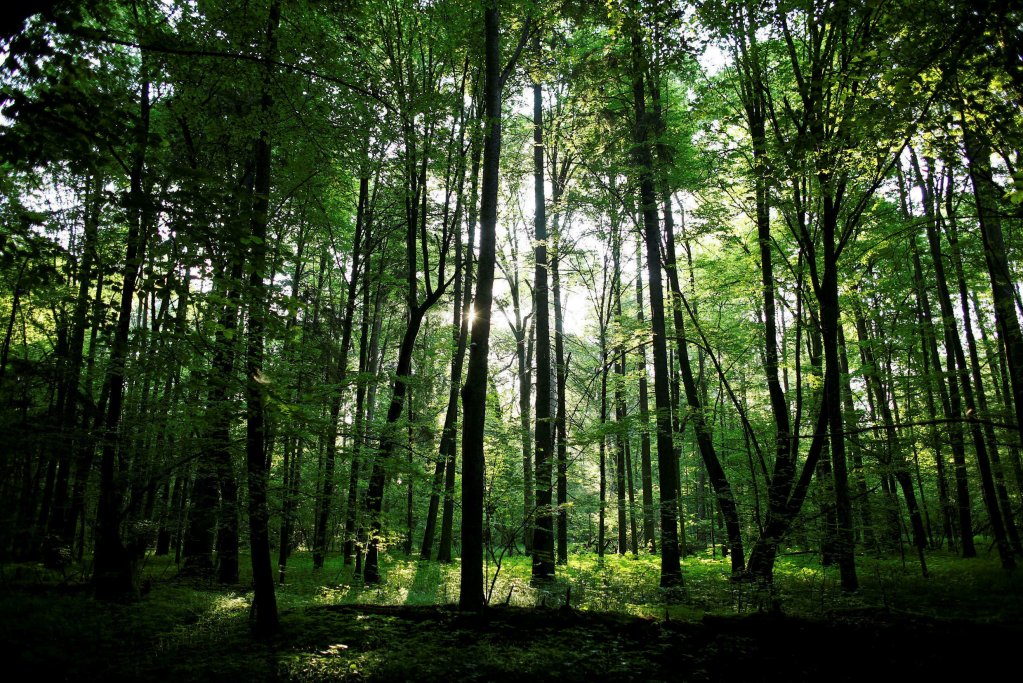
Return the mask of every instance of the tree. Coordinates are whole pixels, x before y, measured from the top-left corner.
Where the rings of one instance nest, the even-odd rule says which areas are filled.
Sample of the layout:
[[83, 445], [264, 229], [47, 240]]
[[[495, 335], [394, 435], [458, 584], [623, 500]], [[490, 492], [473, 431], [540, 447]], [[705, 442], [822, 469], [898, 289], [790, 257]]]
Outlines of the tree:
[[635, 120], [635, 163], [639, 179], [639, 202], [642, 214], [644, 243], [646, 250], [651, 315], [655, 405], [656, 413], [658, 466], [660, 474], [661, 582], [662, 587], [672, 587], [680, 584], [682, 580], [679, 555], [678, 530], [678, 485], [677, 478], [678, 466], [675, 461], [670, 418], [671, 407], [667, 355], [667, 347], [660, 249], [661, 240], [654, 186], [650, 123], [647, 112], [645, 77], [642, 49], [642, 41], [639, 28], [634, 26], [631, 34], [633, 93], [633, 104]]
[[[534, 580], [545, 580], [554, 576], [555, 567], [554, 531], [552, 501], [552, 466], [554, 455], [554, 426], [551, 412], [552, 380], [549, 303], [546, 201], [545, 182], [543, 105], [543, 86], [537, 74], [533, 83], [535, 244], [535, 277], [534, 284], [536, 327], [536, 371], [537, 375], [535, 476], [537, 512], [533, 535], [533, 556], [532, 575]], [[539, 31], [534, 31], [533, 46], [537, 62], [542, 59], [541, 41]]]
[[483, 140], [479, 235], [480, 249], [478, 258], [476, 291], [473, 306], [473, 323], [470, 338], [470, 353], [466, 379], [461, 391], [463, 411], [462, 446], [463, 463], [462, 486], [462, 557], [459, 607], [466, 611], [480, 611], [484, 606], [483, 573], [483, 522], [484, 464], [483, 442], [487, 387], [489, 342], [493, 297], [493, 284], [496, 259], [496, 234], [498, 187], [501, 145], [501, 104], [503, 87], [521, 52], [532, 25], [530, 19], [525, 22], [516, 51], [502, 70], [500, 43], [500, 15], [496, 0], [486, 0], [484, 8], [484, 56], [483, 99], [486, 123]]

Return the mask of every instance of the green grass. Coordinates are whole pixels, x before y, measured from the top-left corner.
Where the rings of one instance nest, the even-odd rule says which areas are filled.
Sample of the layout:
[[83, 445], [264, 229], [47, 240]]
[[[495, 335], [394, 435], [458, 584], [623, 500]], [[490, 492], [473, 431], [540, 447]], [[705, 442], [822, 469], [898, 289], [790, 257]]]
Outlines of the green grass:
[[[247, 562], [237, 587], [176, 578], [176, 567], [166, 558], [148, 558], [141, 571], [152, 588], [137, 604], [121, 605], [96, 602], [80, 582], [84, 570], [67, 581], [34, 565], [5, 566], [0, 587], [0, 640], [14, 657], [14, 671], [35, 675], [50, 673], [67, 678], [117, 680], [173, 677], [177, 679], [340, 679], [441, 678], [454, 669], [469, 679], [499, 676], [486, 662], [528, 675], [538, 666], [567, 666], [577, 673], [614, 671], [625, 662], [639, 672], [645, 656], [616, 643], [613, 628], [595, 637], [592, 626], [553, 630], [543, 639], [522, 643], [511, 630], [483, 632], [454, 625], [455, 611], [415, 611], [416, 607], [454, 605], [458, 598], [459, 566], [386, 555], [382, 561], [383, 583], [366, 587], [336, 557], [321, 570], [314, 572], [310, 555], [300, 552], [289, 562], [288, 581], [276, 591], [285, 634], [268, 646], [251, 638], [248, 619], [251, 598]], [[917, 565], [897, 559], [857, 558], [861, 589], [851, 596], [841, 593], [836, 569], [822, 569], [812, 555], [781, 556], [776, 569], [776, 588], [787, 613], [814, 619], [883, 614], [1017, 625], [1023, 622], [1023, 574], [1002, 572], [994, 556], [966, 560], [934, 552], [927, 557], [931, 578], [922, 578]], [[684, 560], [685, 587], [667, 594], [658, 587], [659, 557], [573, 555], [554, 581], [537, 587], [530, 584], [530, 558], [519, 555], [505, 558], [492, 585], [492, 605], [560, 608], [568, 595], [577, 614], [615, 613], [682, 623], [756, 612], [766, 600], [751, 585], [730, 581], [728, 560], [702, 554]], [[368, 611], [355, 605], [409, 607], [413, 612]], [[439, 649], [449, 656], [421, 656]]]

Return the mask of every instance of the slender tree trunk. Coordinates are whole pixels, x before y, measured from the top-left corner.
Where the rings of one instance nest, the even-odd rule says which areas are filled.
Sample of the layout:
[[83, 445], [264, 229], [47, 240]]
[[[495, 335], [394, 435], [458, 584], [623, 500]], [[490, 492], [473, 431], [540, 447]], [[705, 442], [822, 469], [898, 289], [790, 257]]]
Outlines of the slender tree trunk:
[[[447, 469], [455, 453], [456, 437], [458, 388], [461, 382], [461, 368], [464, 363], [465, 343], [460, 341], [468, 338], [462, 334], [462, 322], [464, 303], [463, 272], [467, 265], [462, 243], [461, 217], [463, 204], [462, 199], [465, 180], [465, 165], [463, 156], [459, 155], [455, 170], [457, 177], [455, 194], [456, 200], [454, 215], [451, 224], [454, 232], [456, 272], [454, 276], [453, 333], [453, 349], [448, 402], [441, 437], [440, 450], [436, 463], [420, 555], [422, 559], [431, 559], [441, 497], [444, 489]], [[464, 107], [460, 111], [458, 149], [463, 151], [467, 125], [466, 112]], [[448, 169], [444, 210], [444, 220], [447, 224], [450, 192], [451, 151], [449, 146]], [[463, 76], [461, 92], [464, 101], [467, 70]]]
[[[984, 317], [977, 299], [977, 292], [971, 292], [972, 303], [974, 314], [977, 318], [981, 337], [981, 341], [985, 348], [985, 356], [991, 372], [996, 402], [1008, 407], [1012, 402], [1005, 354], [995, 351], [989, 338]], [[1010, 437], [1008, 445], [1010, 459], [1014, 474], [1017, 490], [1023, 494], [1023, 462], [1020, 457], [1019, 439]]]
[[516, 323], [515, 327], [519, 388], [519, 410], [520, 444], [523, 473], [523, 520], [525, 553], [532, 555], [536, 508], [534, 472], [533, 427], [531, 418], [532, 406], [532, 353], [531, 334], [536, 328], [527, 328], [521, 315], [518, 274], [516, 265], [516, 273], [512, 284]]
[[[857, 502], [856, 508], [859, 512], [860, 527], [864, 546], [873, 547], [876, 543], [874, 536], [874, 523], [864, 471], [860, 444], [851, 441], [850, 453], [853, 465], [852, 470], [852, 477], [854, 489], [854, 497]], [[847, 431], [852, 432], [856, 427], [856, 411], [851, 387], [846, 342], [844, 332], [840, 327], [839, 332], [839, 349], [841, 366], [843, 410], [844, 423]]]
[[[646, 343], [640, 343], [638, 350], [637, 369], [639, 376], [638, 386], [639, 400], [641, 471], [643, 511], [643, 536], [644, 544], [652, 554], [657, 552], [656, 535], [656, 526], [654, 512], [653, 484], [649, 422], [649, 406]], [[637, 319], [640, 329], [645, 328], [645, 320], [642, 279], [642, 242], [640, 237], [636, 252], [636, 287]]]
[[661, 587], [678, 586], [682, 582], [678, 538], [678, 465], [675, 457], [670, 413], [671, 409], [663, 287], [661, 278], [660, 237], [653, 177], [653, 162], [649, 138], [650, 127], [646, 110], [642, 45], [638, 28], [634, 28], [632, 36], [633, 104], [635, 119], [635, 161], [639, 175], [640, 197], [643, 219], [643, 231], [648, 263], [654, 369], [654, 387], [656, 414], [658, 461], [660, 476], [661, 518]]
[[[552, 406], [549, 301], [546, 202], [544, 178], [543, 100], [541, 83], [535, 79], [533, 86], [535, 239], [535, 278], [534, 282], [536, 334], [536, 414], [535, 469], [537, 514], [534, 526], [532, 576], [534, 581], [552, 579], [555, 574], [554, 520], [552, 508], [552, 469], [554, 445]], [[534, 48], [538, 61], [541, 56], [540, 36], [537, 32], [534, 36]]]
[[988, 420], [984, 424], [983, 431], [990, 457], [995, 490], [999, 506], [1002, 513], [1007, 536], [1015, 554], [1023, 552], [1020, 536], [1013, 517], [1012, 509], [1005, 484], [998, 447], [998, 443], [993, 426], [990, 421], [988, 405], [970, 311], [969, 298], [958, 240], [958, 231], [952, 197], [952, 179], [949, 175], [946, 199], [946, 210], [945, 233], [951, 249], [951, 257], [958, 287], [960, 308], [962, 313], [972, 380], [976, 391], [976, 403], [981, 416]]
[[[360, 273], [369, 189], [369, 175], [367, 169], [363, 169], [360, 179], [350, 276], [347, 283], [346, 300], [342, 323], [342, 337], [337, 359], [331, 377], [334, 387], [327, 430], [323, 477], [313, 540], [313, 569], [322, 568], [329, 544], [328, 528], [332, 510], [339, 420], [348, 371], [348, 357], [351, 345], [355, 305], [358, 295], [358, 281]], [[368, 140], [364, 146], [368, 155]]]
[[599, 465], [598, 533], [597, 550], [598, 557], [603, 558], [605, 551], [605, 547], [607, 495], [607, 466], [606, 449], [607, 437], [606, 433], [607, 413], [607, 386], [608, 364], [607, 360], [609, 356], [607, 343], [606, 322], [602, 319], [600, 323], [600, 356], [602, 364], [600, 371], [600, 420]]
[[[930, 301], [925, 283], [917, 236], [913, 233], [908, 240], [913, 263], [913, 278], [917, 309], [918, 322], [923, 338], [922, 348], [926, 368], [934, 368], [928, 371], [928, 405], [931, 418], [936, 416], [933, 398], [932, 385], [936, 385], [944, 417], [949, 423], [949, 443], [953, 456], [954, 474], [957, 491], [955, 509], [948, 491], [944, 457], [940, 448], [942, 441], [936, 425], [931, 428], [931, 439], [935, 454], [939, 491], [939, 501], [942, 507], [944, 523], [944, 533], [950, 544], [955, 545], [955, 532], [953, 519], [957, 512], [963, 557], [972, 557], [976, 555], [973, 541], [972, 520], [969, 489], [965, 466], [965, 455], [958, 387], [953, 380], [946, 384], [938, 350], [937, 339], [932, 322], [933, 318]], [[897, 167], [901, 205], [904, 218], [913, 220], [908, 205], [908, 193], [901, 167]], [[925, 213], [928, 221], [934, 220], [930, 213], [933, 207], [925, 202]]]
[[[451, 226], [445, 224], [441, 240], [442, 246], [436, 263], [437, 283], [435, 288], [431, 288], [431, 267], [428, 259], [429, 249], [427, 237], [427, 173], [431, 150], [432, 124], [427, 122], [426, 141], [418, 158], [415, 143], [417, 133], [406, 127], [404, 134], [404, 144], [406, 149], [405, 178], [408, 185], [405, 196], [406, 228], [406, 305], [408, 321], [398, 352], [391, 399], [381, 437], [381, 443], [371, 471], [366, 497], [366, 508], [370, 531], [369, 543], [363, 573], [364, 580], [370, 584], [380, 582], [379, 558], [386, 473], [400, 447], [400, 432], [398, 425], [402, 415], [411, 377], [414, 350], [419, 331], [430, 309], [444, 294], [447, 284], [445, 277], [446, 252]], [[421, 246], [426, 293], [420, 303], [418, 289], [419, 251]]]
[[899, 446], [888, 393], [881, 380], [878, 366], [872, 346], [873, 343], [862, 308], [857, 306], [854, 311], [856, 327], [860, 343], [860, 350], [863, 361], [863, 371], [868, 388], [874, 395], [874, 403], [878, 407], [885, 429], [887, 457], [883, 464], [894, 476], [902, 491], [910, 517], [913, 540], [921, 565], [922, 572], [925, 578], [928, 574], [924, 553], [927, 544], [926, 533], [907, 464]]
[[[469, 334], [469, 326], [474, 317], [472, 293], [473, 258], [478, 216], [478, 189], [482, 151], [482, 145], [473, 144], [470, 201], [468, 215], [468, 241], [462, 275], [463, 289], [463, 305], [459, 327], [459, 336], [458, 345], [463, 365]], [[448, 446], [450, 454], [445, 472], [444, 499], [440, 538], [438, 550], [438, 562], [451, 563], [454, 516], [457, 433], [457, 425], [453, 425]], [[459, 364], [457, 376], [452, 375], [451, 382], [453, 390], [462, 382], [462, 364]]]
[[554, 232], [555, 254], [551, 260], [552, 278], [552, 293], [554, 300], [555, 324], [555, 350], [557, 406], [555, 419], [557, 443], [557, 564], [567, 564], [568, 556], [567, 479], [568, 464], [567, 447], [567, 405], [566, 398], [568, 369], [564, 346], [564, 320], [561, 295], [560, 264], [561, 254], [560, 229]]
[[469, 359], [466, 380], [461, 391], [463, 411], [462, 446], [462, 555], [459, 606], [462, 611], [481, 611], [485, 603], [483, 575], [483, 506], [485, 487], [485, 459], [483, 446], [487, 390], [489, 343], [492, 310], [494, 274], [496, 262], [496, 232], [501, 142], [501, 96], [499, 11], [496, 0], [485, 0], [484, 35], [485, 50], [484, 103], [487, 124], [484, 135], [480, 216], [480, 251]]
[[[802, 469], [798, 470], [793, 450], [792, 457], [777, 458], [769, 480], [768, 511], [763, 530], [751, 550], [747, 568], [748, 575], [762, 587], [773, 591], [773, 570], [781, 542], [789, 532], [796, 517], [806, 499], [817, 463], [821, 459], [827, 440], [827, 411], [821, 400], [821, 405], [813, 426], [813, 436]], [[807, 254], [801, 253], [797, 267], [795, 363], [796, 377], [796, 401], [792, 431], [796, 435], [801, 419], [804, 400], [801, 387], [802, 377], [802, 342], [804, 324], [803, 303], [805, 297], [803, 269], [811, 263], [814, 257], [811, 244]], [[795, 217], [802, 234], [806, 232], [805, 219], [807, 214], [797, 208]], [[795, 196], [800, 196], [800, 182], [794, 182]], [[774, 598], [772, 607], [778, 608], [781, 604]]]
[[925, 221], [945, 335], [946, 349], [949, 355], [948, 368], [950, 372], [949, 386], [953, 405], [958, 401], [958, 391], [952, 392], [952, 387], [958, 385], [967, 409], [966, 413], [981, 479], [981, 491], [1003, 567], [1007, 569], [1014, 567], [1015, 563], [1006, 535], [1005, 528], [997, 502], [990, 462], [980, 425], [976, 420], [977, 407], [968, 368], [959, 336], [944, 268], [944, 262], [940, 244], [938, 219], [933, 202], [934, 196], [920, 169], [915, 153], [911, 157], [919, 186], [923, 190], [924, 203], [929, 220]]
[[[362, 550], [359, 537], [359, 488], [361, 473], [369, 457], [369, 450], [366, 437], [366, 425], [371, 421], [370, 416], [375, 403], [375, 378], [379, 366], [379, 342], [383, 318], [382, 309], [384, 298], [383, 286], [378, 284], [371, 308], [369, 278], [366, 278], [363, 288], [363, 315], [361, 323], [359, 372], [360, 380], [357, 386], [354, 431], [354, 447], [350, 472], [344, 528], [344, 564], [348, 565], [357, 560], [355, 575], [361, 575], [361, 564]], [[378, 260], [377, 282], [381, 282], [386, 260], [382, 255]]]
[[[705, 413], [705, 403], [693, 374], [688, 349], [685, 324], [682, 308], [685, 303], [677, 272], [674, 244], [674, 222], [671, 216], [670, 199], [665, 195], [666, 270], [674, 299], [673, 311], [678, 347], [678, 364], [688, 406], [688, 418], [693, 422], [698, 447], [725, 523], [730, 550], [733, 576], [740, 577], [745, 568], [745, 556], [737, 508], [731, 485], [714, 447], [710, 426]], [[691, 308], [689, 312], [696, 323], [695, 312]]]
[[[284, 477], [282, 488], [282, 504], [278, 554], [278, 581], [281, 585], [285, 584], [287, 573], [287, 564], [293, 549], [293, 535], [298, 507], [305, 439], [303, 433], [306, 421], [300, 418], [290, 445], [285, 443], [282, 466]], [[314, 333], [319, 330], [320, 298], [326, 274], [327, 255], [324, 251], [320, 256], [313, 301], [311, 327]], [[292, 284], [292, 297], [300, 297], [301, 278], [303, 270], [301, 257], [297, 256], [294, 276]], [[300, 402], [304, 394], [305, 372], [299, 368], [293, 396], [296, 402]], [[290, 335], [298, 323], [297, 314], [293, 314], [289, 320], [286, 333]], [[303, 343], [308, 339], [308, 330], [304, 321], [299, 331]], [[301, 241], [299, 247], [305, 244]]]
[[407, 462], [406, 511], [406, 535], [404, 545], [404, 553], [407, 557], [411, 557], [414, 544], [414, 538], [416, 518], [414, 512], [414, 462], [415, 428], [414, 397], [413, 392], [408, 392], [407, 397]]
[[[183, 566], [181, 571], [185, 575], [197, 576], [210, 573], [214, 566], [212, 556], [217, 519], [218, 494], [225, 478], [230, 477], [228, 496], [234, 487], [231, 466], [231, 424], [233, 417], [231, 403], [234, 362], [236, 350], [235, 333], [237, 329], [243, 273], [243, 255], [232, 252], [229, 272], [218, 277], [217, 288], [224, 298], [225, 302], [219, 316], [214, 355], [211, 361], [207, 407], [212, 423], [209, 429], [210, 451], [198, 460], [187, 527], [184, 531]], [[238, 511], [225, 500], [221, 508], [221, 526], [231, 527], [222, 517], [234, 515], [234, 534], [233, 553], [234, 575], [233, 580], [237, 581], [237, 525]], [[251, 198], [253, 178], [250, 167], [241, 183], [241, 194]], [[231, 551], [218, 542], [218, 558], [231, 564]]]
[[1006, 359], [1017, 423], [1023, 430], [1023, 335], [1016, 312], [1014, 282], [1008, 262], [997, 200], [1000, 190], [993, 178], [990, 163], [991, 152], [982, 135], [975, 130], [963, 114], [962, 118], [967, 160], [977, 206], [985, 257], [991, 282], [997, 328], [1006, 351]]
[[[380, 447], [372, 467], [366, 497], [366, 511], [369, 518], [370, 535], [363, 575], [367, 584], [377, 583], [382, 579], [379, 570], [379, 550], [382, 525], [383, 498], [386, 479], [386, 467], [391, 461], [399, 447], [398, 423], [402, 415], [411, 375], [414, 345], [426, 313], [433, 302], [428, 300], [425, 304], [414, 307], [409, 312], [409, 320], [400, 345], [392, 390], [392, 395]], [[415, 260], [414, 250], [410, 259]], [[409, 296], [416, 297], [413, 290]]]
[[[269, 537], [267, 497], [268, 479], [265, 398], [266, 387], [262, 375], [264, 359], [264, 336], [268, 311], [264, 278], [266, 266], [266, 243], [271, 185], [272, 150], [270, 131], [264, 128], [255, 142], [255, 173], [251, 226], [250, 269], [248, 299], [248, 342], [246, 352], [246, 442], [250, 552], [254, 591], [252, 610], [255, 632], [266, 637], [280, 630], [272, 571]], [[277, 51], [277, 31], [280, 24], [281, 0], [273, 0], [270, 6], [265, 36], [265, 58], [262, 89], [261, 108], [264, 117], [268, 117], [274, 105], [270, 88]]]
[[626, 410], [623, 385], [625, 376], [624, 359], [624, 353], [619, 350], [616, 354], [615, 367], [616, 378], [614, 395], [615, 405], [616, 435], [615, 442], [615, 469], [617, 506], [618, 554], [623, 556], [626, 552], [628, 544], [626, 496], [626, 467], [627, 435], [625, 431], [627, 427], [627, 414]]
[[[764, 369], [772, 415], [775, 427], [775, 463], [785, 463], [795, 460], [798, 443], [793, 437], [791, 426], [788, 401], [779, 380], [779, 366], [777, 316], [772, 250], [773, 244], [770, 229], [770, 197], [766, 131], [765, 126], [765, 104], [763, 98], [763, 85], [760, 80], [759, 58], [755, 53], [749, 67], [754, 80], [747, 93], [745, 108], [753, 142], [753, 166], [757, 232], [760, 261], [761, 289], [764, 313]], [[786, 502], [781, 498], [785, 493], [780, 487], [771, 486], [768, 492], [769, 497], [774, 496], [770, 506], [776, 510]]]
[[838, 328], [840, 324], [838, 288], [838, 258], [837, 247], [838, 207], [831, 192], [830, 181], [824, 180], [820, 183], [826, 188], [823, 200], [822, 226], [824, 254], [823, 263], [823, 274], [818, 293], [824, 356], [825, 382], [824, 404], [827, 414], [827, 423], [830, 436], [830, 455], [833, 467], [837, 524], [836, 550], [842, 589], [848, 593], [858, 589], [854, 554], [855, 546], [851, 502], [849, 492], [840, 393], [840, 361], [838, 351]]
[[[463, 277], [456, 275], [454, 303], [453, 308], [454, 352], [451, 363], [449, 395], [440, 444], [440, 451], [434, 474], [433, 483], [421, 549], [421, 559], [431, 559], [441, 496], [444, 490], [447, 469], [452, 466], [455, 453], [458, 406], [458, 389], [461, 380], [467, 337], [467, 325], [463, 322], [465, 315], [463, 300]], [[468, 267], [468, 261], [462, 250], [460, 228], [456, 228], [456, 253], [463, 269]]]
[[93, 583], [97, 596], [108, 599], [134, 598], [136, 591], [133, 561], [122, 540], [120, 527], [122, 492], [117, 480], [117, 460], [127, 455], [120, 451], [124, 442], [121, 430], [127, 356], [133, 299], [148, 236], [150, 210], [144, 186], [144, 178], [149, 132], [150, 102], [150, 77], [147, 54], [143, 50], [141, 66], [140, 116], [136, 131], [137, 138], [130, 178], [130, 202], [133, 216], [129, 225], [117, 323], [112, 342], [106, 383], [109, 391], [100, 465], [100, 485], [93, 573]]
[[24, 273], [30, 260], [26, 256], [16, 277], [12, 295], [12, 299], [11, 310], [9, 315], [2, 345], [0, 348], [0, 380], [5, 376], [13, 335], [14, 329], [20, 307], [21, 297], [24, 293], [21, 284]]
[[[57, 535], [63, 545], [70, 547], [73, 541], [74, 526], [69, 527], [67, 523], [72, 503], [69, 493], [71, 464], [82, 467], [75, 457], [79, 452], [78, 443], [87, 437], [84, 429], [78, 432], [77, 423], [82, 369], [84, 365], [84, 353], [85, 331], [89, 325], [90, 287], [93, 277], [93, 266], [97, 255], [98, 227], [102, 203], [102, 179], [97, 173], [85, 179], [85, 214], [83, 222], [83, 243], [77, 275], [78, 291], [72, 316], [72, 328], [68, 345], [68, 366], [65, 381], [67, 388], [61, 419], [61, 428], [67, 436], [63, 450], [63, 460], [56, 486], [55, 497], [56, 502], [49, 524], [50, 530]], [[18, 299], [20, 286], [16, 284], [14, 297]], [[10, 327], [4, 346], [9, 345]], [[12, 318], [17, 309], [16, 304], [12, 309]], [[4, 361], [0, 366], [0, 378], [2, 375]]]

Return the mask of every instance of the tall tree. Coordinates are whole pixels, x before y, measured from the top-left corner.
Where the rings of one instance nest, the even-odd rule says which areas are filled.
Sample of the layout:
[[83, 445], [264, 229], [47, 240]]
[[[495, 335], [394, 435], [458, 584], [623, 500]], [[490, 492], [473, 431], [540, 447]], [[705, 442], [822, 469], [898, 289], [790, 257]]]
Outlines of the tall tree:
[[254, 628], [261, 635], [270, 635], [280, 630], [271, 563], [267, 495], [269, 471], [266, 445], [266, 400], [267, 382], [263, 374], [264, 358], [264, 338], [268, 306], [265, 281], [266, 267], [266, 244], [272, 182], [272, 138], [268, 120], [274, 107], [272, 84], [278, 52], [278, 31], [281, 21], [281, 0], [271, 1], [262, 40], [263, 46], [260, 110], [263, 118], [262, 125], [254, 145], [254, 179], [249, 240], [250, 246], [249, 260], [250, 268], [247, 298], [248, 334], [246, 356], [246, 446], [248, 485], [248, 506], [251, 564], [254, 589], [253, 608]]
[[[543, 113], [544, 107], [541, 74], [536, 73], [533, 82], [533, 124], [535, 231], [535, 278], [534, 283], [536, 334], [536, 430], [535, 471], [537, 512], [534, 526], [532, 576], [534, 580], [547, 580], [555, 574], [554, 517], [552, 506], [552, 466], [554, 455], [554, 427], [551, 413], [552, 379], [550, 332], [546, 203], [545, 180]], [[534, 32], [533, 47], [539, 68], [543, 56], [539, 32]]]
[[473, 324], [470, 337], [470, 352], [466, 379], [461, 391], [463, 410], [462, 445], [463, 468], [462, 479], [462, 554], [459, 608], [465, 611], [481, 611], [485, 604], [483, 577], [483, 504], [485, 488], [485, 460], [483, 448], [494, 274], [496, 262], [496, 234], [502, 129], [501, 104], [504, 83], [515, 64], [531, 29], [531, 20], [526, 21], [515, 53], [502, 72], [500, 42], [500, 15], [497, 0], [484, 0], [484, 55], [483, 102], [486, 120], [483, 139], [479, 237], [480, 245], [476, 291], [473, 306]]
[[642, 39], [637, 25], [631, 31], [631, 52], [633, 111], [635, 119], [634, 156], [639, 182], [639, 198], [642, 215], [644, 244], [646, 249], [651, 316], [655, 406], [656, 410], [657, 454], [660, 479], [661, 587], [677, 586], [682, 582], [678, 537], [678, 466], [675, 460], [671, 420], [670, 379], [668, 371], [668, 360], [660, 248], [661, 236], [654, 185], [651, 137], [651, 123], [647, 113], [644, 58], [642, 51]]

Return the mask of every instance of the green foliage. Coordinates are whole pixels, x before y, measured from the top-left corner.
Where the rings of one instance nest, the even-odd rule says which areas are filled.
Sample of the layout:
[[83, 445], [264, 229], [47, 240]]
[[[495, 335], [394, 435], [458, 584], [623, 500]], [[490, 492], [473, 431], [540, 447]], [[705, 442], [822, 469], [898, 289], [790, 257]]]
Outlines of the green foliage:
[[[433, 605], [452, 605], [457, 599], [457, 566], [384, 557], [384, 583], [368, 590], [351, 581], [349, 570], [334, 559], [316, 573], [307, 554], [293, 556], [288, 583], [279, 590], [285, 634], [268, 649], [248, 636], [249, 592], [173, 579], [174, 566], [159, 558], [148, 559], [144, 573], [152, 588], [138, 605], [99, 604], [73, 587], [58, 587], [53, 576], [30, 575], [28, 565], [4, 567], [5, 587], [0, 596], [0, 634], [14, 655], [13, 671], [58, 672], [86, 680], [164, 677], [191, 680], [216, 675], [298, 680], [406, 676], [434, 679], [444, 672], [463, 671], [468, 677], [493, 675], [497, 669], [544, 676], [581, 667], [606, 667], [598, 671], [636, 673], [649, 664], [628, 643], [629, 622], [594, 615], [536, 637], [536, 631], [523, 631], [525, 624], [502, 626], [503, 618], [528, 620], [496, 606], [491, 626], [454, 623], [451, 611], [422, 611]], [[1023, 585], [1017, 575], [1003, 573], [992, 557], [966, 561], [938, 553], [930, 558], [931, 579], [920, 578], [916, 569], [897, 560], [862, 558], [863, 589], [854, 596], [842, 595], [835, 570], [822, 570], [811, 555], [793, 554], [780, 558], [775, 579], [790, 614], [834, 620], [869, 614], [901, 615], [908, 620], [937, 616], [942, 622], [982, 615], [985, 622], [1012, 624], [1023, 618]], [[556, 619], [570, 587], [572, 608], [585, 615], [610, 611], [686, 623], [717, 616], [758, 610], [754, 587], [729, 581], [727, 561], [696, 555], [684, 563], [686, 581], [683, 600], [666, 605], [658, 583], [657, 558], [650, 556], [599, 559], [591, 554], [574, 555], [554, 586], [529, 587], [529, 559], [518, 555], [507, 559], [495, 594], [502, 605], [512, 586], [510, 605], [540, 608], [536, 620]], [[457, 661], [444, 653], [457, 646]], [[745, 657], [742, 649], [731, 652], [733, 657]]]

